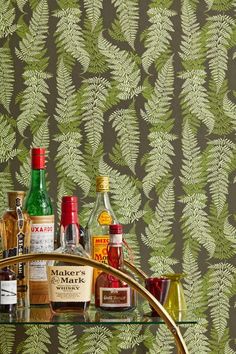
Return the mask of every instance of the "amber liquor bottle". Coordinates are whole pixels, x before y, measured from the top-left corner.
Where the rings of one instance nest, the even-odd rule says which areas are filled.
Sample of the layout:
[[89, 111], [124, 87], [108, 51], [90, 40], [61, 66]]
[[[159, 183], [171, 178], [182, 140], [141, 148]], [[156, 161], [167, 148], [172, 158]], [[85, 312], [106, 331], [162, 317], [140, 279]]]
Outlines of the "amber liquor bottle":
[[[32, 253], [51, 253], [54, 249], [54, 216], [51, 201], [46, 188], [45, 163], [45, 148], [34, 148], [31, 150], [32, 158], [31, 185], [25, 201], [25, 208], [32, 220], [30, 251]], [[48, 304], [48, 287], [46, 269], [46, 261], [42, 260], [43, 261], [35, 261], [30, 263], [30, 279], [29, 283], [30, 289], [30, 304]]]
[[[97, 176], [96, 179], [96, 198], [95, 203], [87, 224], [85, 232], [85, 249], [90, 252], [93, 259], [100, 262], [107, 263], [107, 247], [109, 240], [109, 226], [112, 224], [118, 224], [118, 221], [113, 210], [111, 206], [109, 195], [109, 176]], [[95, 282], [97, 277], [101, 272], [100, 270], [94, 269], [93, 287], [95, 286]]]
[[[136, 305], [136, 293], [128, 284], [109, 274], [103, 272], [96, 278], [95, 289], [95, 306], [103, 310], [116, 311], [122, 311], [134, 309]], [[122, 226], [118, 224], [116, 225], [110, 225], [110, 240], [108, 246], [108, 264], [113, 267], [122, 271], [125, 272], [124, 267], [123, 249], [122, 242]]]
[[[86, 310], [90, 303], [92, 286], [93, 268], [86, 266], [79, 266], [68, 263], [64, 263], [55, 261], [48, 263], [47, 271], [49, 287], [49, 296], [50, 306], [53, 313], [74, 312], [82, 312]], [[65, 196], [62, 198], [60, 231], [61, 239], [61, 247], [55, 250], [56, 253], [61, 253], [80, 256], [89, 258], [89, 256], [79, 242], [80, 240], [78, 217], [78, 201], [76, 196]]]
[[[11, 191], [7, 193], [8, 197], [8, 207], [6, 212], [4, 213], [1, 221], [2, 225], [2, 244], [4, 252], [8, 254], [8, 257], [26, 254], [29, 252], [30, 243], [31, 227], [31, 220], [28, 214], [22, 210], [25, 193], [24, 191]], [[29, 270], [28, 263], [21, 263], [21, 262], [10, 267], [16, 275], [17, 279], [17, 303], [18, 307], [29, 307]]]

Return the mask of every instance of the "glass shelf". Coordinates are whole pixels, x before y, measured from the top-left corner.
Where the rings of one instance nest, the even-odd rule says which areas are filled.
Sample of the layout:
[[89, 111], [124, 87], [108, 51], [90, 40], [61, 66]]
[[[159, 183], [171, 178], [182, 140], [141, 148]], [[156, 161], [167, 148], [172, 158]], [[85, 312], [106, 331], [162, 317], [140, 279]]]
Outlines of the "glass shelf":
[[[90, 305], [89, 310], [84, 314], [72, 313], [52, 315], [50, 308], [47, 306], [37, 306], [26, 309], [19, 309], [15, 316], [8, 314], [0, 313], [0, 324], [12, 324], [16, 325], [39, 324], [47, 324], [59, 325], [63, 324], [84, 325], [108, 325], [131, 324], [140, 324], [144, 325], [157, 324], [164, 324], [165, 322], [159, 317], [152, 317], [150, 312], [144, 312], [141, 304], [134, 311], [118, 312], [99, 311], [92, 305]], [[196, 316], [187, 313], [183, 315], [181, 313], [177, 322], [177, 324], [193, 325], [197, 323]]]

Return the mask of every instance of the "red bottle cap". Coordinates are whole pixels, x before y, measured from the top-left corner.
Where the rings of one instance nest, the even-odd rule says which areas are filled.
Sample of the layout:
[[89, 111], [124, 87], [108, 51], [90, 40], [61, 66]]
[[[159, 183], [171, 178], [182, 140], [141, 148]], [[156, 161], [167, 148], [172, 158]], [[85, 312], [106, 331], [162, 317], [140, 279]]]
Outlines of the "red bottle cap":
[[64, 227], [69, 224], [78, 224], [78, 200], [77, 196], [64, 196], [62, 197], [61, 212], [61, 225], [65, 226]]
[[46, 151], [45, 148], [32, 148], [31, 152], [32, 162], [32, 169], [45, 169], [45, 155]]
[[114, 225], [110, 225], [109, 230], [110, 234], [121, 234], [123, 233], [123, 229], [122, 225], [118, 224], [112, 224]]

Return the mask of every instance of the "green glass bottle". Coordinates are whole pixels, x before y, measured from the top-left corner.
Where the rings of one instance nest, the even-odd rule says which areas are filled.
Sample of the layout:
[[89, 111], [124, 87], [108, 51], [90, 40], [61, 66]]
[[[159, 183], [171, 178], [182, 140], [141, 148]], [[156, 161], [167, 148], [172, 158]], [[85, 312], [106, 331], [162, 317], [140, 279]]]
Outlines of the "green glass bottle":
[[[32, 223], [30, 249], [30, 253], [43, 253], [52, 252], [54, 249], [54, 215], [51, 201], [46, 188], [45, 167], [45, 148], [33, 148], [31, 152], [32, 154], [32, 162], [31, 185], [25, 201], [25, 209], [31, 217]], [[30, 263], [30, 304], [45, 304], [49, 302], [48, 297], [48, 288], [46, 268], [46, 261], [36, 261]]]

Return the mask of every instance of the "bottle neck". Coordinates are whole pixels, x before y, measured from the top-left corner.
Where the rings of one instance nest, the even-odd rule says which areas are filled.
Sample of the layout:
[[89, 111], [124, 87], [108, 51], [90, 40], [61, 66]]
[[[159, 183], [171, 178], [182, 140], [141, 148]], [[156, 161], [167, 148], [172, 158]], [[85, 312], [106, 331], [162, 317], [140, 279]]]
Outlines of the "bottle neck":
[[95, 204], [96, 206], [103, 205], [106, 209], [110, 209], [111, 208], [109, 196], [109, 192], [97, 192], [96, 195], [96, 200]]
[[122, 243], [116, 244], [112, 244], [112, 243], [108, 245], [108, 264], [114, 268], [122, 270], [124, 267], [124, 263], [123, 250]]
[[31, 176], [31, 189], [34, 190], [46, 190], [46, 184], [45, 169], [32, 169]]
[[64, 226], [62, 224], [61, 227], [61, 233], [60, 237], [61, 245], [63, 248], [70, 248], [77, 247], [79, 244], [79, 239], [80, 235], [79, 230], [79, 225], [75, 223], [71, 224], [68, 224]]

